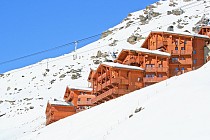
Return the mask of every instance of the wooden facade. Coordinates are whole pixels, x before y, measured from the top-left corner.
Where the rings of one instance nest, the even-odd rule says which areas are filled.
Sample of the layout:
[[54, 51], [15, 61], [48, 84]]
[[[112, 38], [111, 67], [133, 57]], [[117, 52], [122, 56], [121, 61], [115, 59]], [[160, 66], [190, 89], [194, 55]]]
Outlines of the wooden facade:
[[45, 113], [46, 115], [46, 125], [50, 124], [54, 122], [64, 118], [68, 116], [70, 116], [76, 113], [76, 109], [70, 102], [58, 101], [48, 101]]
[[203, 27], [199, 33], [203, 35], [180, 34], [182, 33], [152, 31], [146, 39], [141, 48], [135, 48], [123, 49], [115, 61], [115, 63], [111, 62], [105, 62], [99, 65], [97, 69], [91, 69], [88, 77], [88, 81], [90, 84], [89, 88], [67, 87], [64, 96], [64, 100], [67, 102], [48, 102], [46, 110], [46, 125], [68, 116], [72, 115], [83, 110], [89, 109], [91, 106], [97, 105], [139, 89], [167, 79], [167, 78], [187, 72], [198, 68], [202, 66], [206, 61], [210, 61], [210, 45], [207, 45], [209, 41], [210, 33], [210, 27]]
[[143, 69], [135, 66], [129, 66], [111, 62], [108, 62], [100, 64], [96, 71], [94, 76], [93, 77], [93, 94], [97, 96], [92, 100], [92, 103], [96, 105], [104, 102], [109, 100], [123, 95], [143, 87], [143, 79], [142, 81], [143, 75]]
[[202, 26], [199, 32], [198, 33], [198, 34], [205, 35], [210, 37], [210, 26]]
[[162, 81], [168, 78], [169, 76], [169, 60], [170, 54], [168, 53], [163, 52], [159, 51], [152, 51], [147, 49], [141, 48], [132, 48], [132, 50], [127, 49], [123, 49], [116, 60], [114, 61], [123, 64], [137, 66], [142, 68], [145, 69], [143, 80], [144, 86], [148, 86], [155, 83]]
[[151, 50], [156, 50], [160, 49], [171, 54], [171, 56], [169, 62], [169, 77], [170, 77], [184, 73], [200, 67], [205, 63], [204, 54], [204, 47], [206, 46], [206, 42], [210, 39], [206, 36], [198, 35], [184, 34], [169, 32], [151, 32], [143, 44], [142, 47]]
[[83, 110], [87, 109], [93, 106], [93, 103], [92, 105], [91, 101], [95, 96], [96, 95], [91, 95], [92, 91], [92, 88], [88, 88], [74, 87], [75, 88], [67, 86], [64, 96], [64, 100], [68, 102], [72, 102], [72, 103], [76, 108], [78, 113], [79, 112]]

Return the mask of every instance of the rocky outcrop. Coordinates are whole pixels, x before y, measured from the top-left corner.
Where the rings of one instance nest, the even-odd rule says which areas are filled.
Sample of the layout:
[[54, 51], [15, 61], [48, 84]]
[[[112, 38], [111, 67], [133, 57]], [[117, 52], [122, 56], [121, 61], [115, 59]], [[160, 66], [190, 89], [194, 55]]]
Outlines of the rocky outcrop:
[[104, 38], [113, 33], [112, 31], [108, 30], [104, 32], [103, 32], [101, 36], [101, 39]]

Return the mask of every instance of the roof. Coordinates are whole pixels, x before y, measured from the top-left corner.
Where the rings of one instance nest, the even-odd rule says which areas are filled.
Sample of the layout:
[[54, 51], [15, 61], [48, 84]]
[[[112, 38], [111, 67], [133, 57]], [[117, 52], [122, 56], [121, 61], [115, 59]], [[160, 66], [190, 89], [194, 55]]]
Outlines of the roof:
[[79, 90], [88, 91], [92, 91], [92, 88], [86, 87], [82, 87], [72, 86], [68, 86], [69, 89], [74, 90]]
[[48, 103], [52, 105], [56, 105], [65, 106], [72, 106], [74, 105], [70, 102], [66, 102], [61, 100], [49, 100]]
[[164, 56], [169, 56], [167, 57], [171, 56], [171, 54], [166, 52], [164, 52], [157, 50], [151, 50], [144, 48], [128, 47], [130, 48], [123, 48], [123, 50], [127, 50], [141, 52], [149, 54], [152, 54]]
[[163, 33], [170, 34], [178, 35], [187, 36], [196, 37], [201, 38], [210, 39], [208, 36], [204, 35], [197, 34], [193, 34], [185, 32], [180, 32], [168, 31], [158, 30], [156, 31], [151, 31], [150, 33], [142, 44], [142, 46], [144, 46], [150, 36], [150, 34], [155, 33], [161, 33], [165, 34]]
[[143, 71], [144, 69], [136, 66], [132, 66], [126, 65], [121, 64], [112, 62], [103, 62], [102, 65], [106, 65], [111, 67], [118, 68], [130, 69], [135, 70], [139, 70]]
[[151, 31], [150, 34], [153, 33], [162, 33], [175, 34], [189, 36], [196, 37], [209, 39], [209, 37], [205, 35], [196, 34], [192, 34], [187, 32], [181, 32], [167, 31]]

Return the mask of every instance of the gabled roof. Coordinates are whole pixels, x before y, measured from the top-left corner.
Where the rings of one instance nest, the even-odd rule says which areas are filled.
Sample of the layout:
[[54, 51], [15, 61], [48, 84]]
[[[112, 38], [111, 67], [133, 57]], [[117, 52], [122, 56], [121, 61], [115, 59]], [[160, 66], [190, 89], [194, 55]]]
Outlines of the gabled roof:
[[104, 65], [109, 66], [115, 68], [121, 68], [126, 69], [137, 70], [144, 71], [144, 69], [136, 66], [131, 66], [117, 63], [111, 62], [104, 62], [100, 65]]
[[90, 92], [92, 91], [92, 88], [88, 87], [84, 87], [70, 86], [66, 86], [71, 90], [78, 90]]
[[201, 26], [200, 30], [199, 30], [198, 34], [200, 34], [203, 28], [210, 28], [210, 26]]
[[48, 103], [52, 105], [66, 106], [72, 106], [74, 105], [70, 102], [66, 102], [61, 100], [49, 100]]
[[151, 31], [147, 38], [145, 40], [142, 45], [143, 47], [147, 42], [147, 41], [151, 34], [161, 34], [159, 33], [166, 34], [176, 35], [183, 36], [187, 36], [195, 38], [201, 38], [210, 39], [208, 36], [204, 35], [197, 34], [193, 34], [185, 32], [181, 32], [167, 31]]
[[168, 57], [172, 55], [166, 52], [164, 52], [157, 50], [151, 50], [144, 48], [128, 47], [130, 48], [125, 49], [127, 48], [125, 48], [122, 50], [127, 50], [141, 52], [147, 54], [153, 54], [163, 56], [168, 56]]

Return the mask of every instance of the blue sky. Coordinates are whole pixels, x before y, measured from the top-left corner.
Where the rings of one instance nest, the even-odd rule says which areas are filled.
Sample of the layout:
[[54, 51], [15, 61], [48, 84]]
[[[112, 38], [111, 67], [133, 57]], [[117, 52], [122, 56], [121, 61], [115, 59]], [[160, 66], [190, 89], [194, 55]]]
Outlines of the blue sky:
[[[130, 13], [144, 8], [150, 4], [156, 2], [156, 0], [147, 0], [141, 1], [133, 0], [135, 1], [127, 0], [108, 0], [104, 1], [94, 0], [87, 1], [83, 0], [78, 0], [74, 1], [68, 0], [20, 0], [16, 1], [6, 0], [0, 0], [0, 5], [0, 63], [38, 52], [45, 50], [71, 42], [77, 40], [101, 33], [106, 30], [118, 24]], [[0, 65], [0, 74], [10, 70], [23, 67], [40, 61], [44, 59], [62, 55], [72, 51], [75, 46], [71, 45], [57, 50], [41, 54], [16, 61]], [[83, 42], [83, 44], [77, 44], [80, 47], [95, 40], [89, 40], [89, 42]]]

